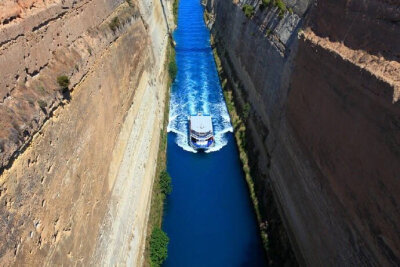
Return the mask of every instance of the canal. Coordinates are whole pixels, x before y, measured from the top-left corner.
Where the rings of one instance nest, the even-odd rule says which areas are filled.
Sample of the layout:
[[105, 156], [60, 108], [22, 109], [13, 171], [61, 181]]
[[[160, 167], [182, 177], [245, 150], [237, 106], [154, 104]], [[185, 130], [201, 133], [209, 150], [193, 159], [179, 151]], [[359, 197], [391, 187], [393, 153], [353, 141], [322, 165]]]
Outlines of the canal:
[[[178, 72], [177, 77], [171, 89], [170, 114], [168, 129], [167, 169], [172, 178], [173, 192], [167, 197], [162, 228], [169, 235], [168, 257], [163, 266], [265, 266], [266, 263], [255, 215], [241, 167], [238, 152], [232, 132], [232, 128], [224, 99], [210, 45], [210, 34], [203, 20], [203, 9], [199, 0], [179, 0], [178, 27], [174, 34]], [[207, 153], [195, 153], [188, 144], [188, 115], [199, 112], [212, 115], [217, 146]]]

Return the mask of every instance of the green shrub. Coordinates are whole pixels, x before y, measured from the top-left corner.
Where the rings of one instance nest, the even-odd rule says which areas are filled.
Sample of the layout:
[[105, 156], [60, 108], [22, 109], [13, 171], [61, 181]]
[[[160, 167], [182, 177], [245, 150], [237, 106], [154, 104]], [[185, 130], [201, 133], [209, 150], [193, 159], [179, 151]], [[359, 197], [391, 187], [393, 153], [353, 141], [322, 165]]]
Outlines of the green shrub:
[[171, 181], [171, 177], [170, 176], [166, 170], [163, 170], [160, 174], [160, 178], [159, 182], [160, 184], [160, 189], [162, 193], [166, 195], [171, 193], [172, 189]]
[[274, 5], [279, 8], [280, 12], [281, 13], [285, 13], [283, 12], [287, 11], [287, 8], [285, 3], [281, 0], [274, 0]]
[[251, 107], [249, 103], [246, 103], [243, 108], [243, 110], [242, 115], [244, 120], [247, 120], [248, 116], [249, 118]]
[[175, 79], [177, 74], [177, 66], [175, 56], [176, 55], [172, 55], [170, 58], [170, 60], [168, 65], [168, 69], [169, 75], [171, 79], [172, 83]]
[[64, 91], [67, 90], [69, 85], [70, 85], [70, 81], [68, 77], [66, 75], [62, 75], [57, 77], [57, 82], [62, 90]]
[[169, 239], [165, 232], [161, 229], [157, 227], [153, 229], [150, 240], [150, 252], [151, 266], [155, 266], [153, 267], [160, 266], [164, 262], [168, 255], [168, 247]]
[[120, 25], [120, 22], [118, 17], [114, 17], [110, 23], [109, 24], [110, 29], [114, 32], [117, 30]]
[[178, 12], [178, 10], [179, 0], [174, 0], [173, 5], [173, 12], [175, 24], [177, 24]]
[[272, 0], [262, 0], [260, 7], [263, 9], [264, 8], [268, 7], [271, 3]]
[[253, 16], [255, 11], [254, 12], [254, 7], [248, 4], [244, 4], [246, 5], [243, 5], [242, 9], [246, 16], [247, 17], [249, 18]]

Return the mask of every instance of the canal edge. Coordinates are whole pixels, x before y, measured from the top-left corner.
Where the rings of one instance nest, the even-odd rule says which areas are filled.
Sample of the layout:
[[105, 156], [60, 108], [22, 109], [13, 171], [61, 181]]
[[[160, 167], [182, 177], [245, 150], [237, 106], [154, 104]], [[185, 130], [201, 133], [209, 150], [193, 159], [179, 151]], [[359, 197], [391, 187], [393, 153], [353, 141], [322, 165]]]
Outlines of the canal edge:
[[[150, 211], [147, 228], [146, 239], [146, 243], [144, 255], [144, 266], [152, 266], [150, 256], [150, 239], [152, 232], [155, 227], [161, 228], [166, 196], [162, 193], [159, 182], [161, 173], [166, 169], [166, 163], [167, 157], [166, 153], [167, 149], [167, 130], [169, 119], [170, 92], [173, 81], [169, 75], [168, 70], [169, 63], [175, 58], [175, 50], [172, 36], [170, 36], [168, 40], [168, 44], [166, 56], [164, 63], [164, 72], [168, 77], [168, 81], [166, 85], [164, 109], [164, 113], [160, 135], [159, 149], [157, 159], [157, 163], [155, 175], [153, 182], [153, 184]], [[178, 3], [178, 0], [174, 1]]]
[[254, 180], [252, 176], [249, 163], [250, 155], [246, 148], [246, 121], [251, 112], [251, 107], [245, 100], [241, 93], [234, 89], [232, 84], [225, 72], [221, 58], [222, 55], [217, 46], [216, 36], [211, 29], [213, 21], [212, 15], [207, 12], [206, 8], [204, 8], [203, 18], [210, 31], [210, 43], [212, 50], [220, 83], [233, 128], [233, 132], [235, 139], [236, 146], [239, 152], [239, 156], [243, 173], [244, 174], [253, 209], [257, 219], [259, 232], [263, 245], [264, 253], [269, 264], [274, 264], [273, 257], [273, 248], [272, 250], [268, 230], [268, 219], [263, 217], [260, 210], [259, 201], [256, 194]]

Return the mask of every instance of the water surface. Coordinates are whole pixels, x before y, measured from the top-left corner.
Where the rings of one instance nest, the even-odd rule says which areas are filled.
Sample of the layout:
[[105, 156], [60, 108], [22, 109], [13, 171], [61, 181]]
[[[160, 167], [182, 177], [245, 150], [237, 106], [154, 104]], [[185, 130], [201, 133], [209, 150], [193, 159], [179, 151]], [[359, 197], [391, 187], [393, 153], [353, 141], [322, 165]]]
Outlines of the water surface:
[[[218, 77], [209, 39], [210, 35], [203, 21], [203, 10], [198, 0], [180, 0], [178, 22], [178, 27], [175, 33], [178, 73], [177, 78], [171, 89], [170, 115], [168, 130], [167, 169], [172, 177], [173, 190], [167, 201], [164, 216], [163, 227], [170, 239], [168, 258], [163, 266], [262, 266], [266, 264], [255, 216], [242, 171], [229, 118]], [[188, 144], [188, 115], [200, 112], [212, 115], [216, 141], [216, 147], [209, 153], [195, 153]]]

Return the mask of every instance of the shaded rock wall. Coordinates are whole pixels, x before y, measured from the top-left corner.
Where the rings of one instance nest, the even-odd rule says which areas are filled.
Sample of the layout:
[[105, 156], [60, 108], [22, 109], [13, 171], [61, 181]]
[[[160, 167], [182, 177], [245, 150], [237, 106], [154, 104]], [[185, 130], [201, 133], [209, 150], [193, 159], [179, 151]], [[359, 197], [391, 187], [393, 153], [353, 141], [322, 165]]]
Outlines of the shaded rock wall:
[[[0, 104], [2, 170], [0, 174], [0, 265], [76, 265], [124, 263], [139, 265], [142, 261], [150, 195], [155, 168], [166, 86], [164, 63], [168, 37], [166, 22], [162, 14], [160, 2], [134, 1], [64, 1], [36, 8], [25, 17], [21, 17], [1, 26], [0, 69], [3, 79], [0, 86], [3, 100]], [[61, 92], [56, 82], [57, 75], [65, 74], [70, 77], [71, 83], [68, 92]], [[114, 17], [119, 17], [119, 26], [113, 31], [109, 25]], [[165, 7], [170, 8], [170, 2], [165, 2]]]
[[[250, 136], [249, 149], [257, 192], [266, 220], [269, 212], [271, 190], [299, 263], [305, 265], [399, 265], [400, 254], [398, 225], [400, 221], [398, 206], [400, 161], [399, 145], [400, 137], [400, 113], [398, 100], [399, 86], [399, 62], [397, 49], [400, 43], [398, 18], [399, 4], [395, 1], [286, 1], [294, 12], [287, 12], [279, 19], [278, 8], [272, 6], [260, 10], [258, 1], [242, 1], [238, 3], [214, 0], [206, 3], [207, 11], [211, 13], [210, 23], [225, 70], [230, 76], [237, 100], [243, 106], [247, 101], [253, 110], [247, 125]], [[248, 19], [240, 8], [245, 3], [255, 6], [255, 15]]]

